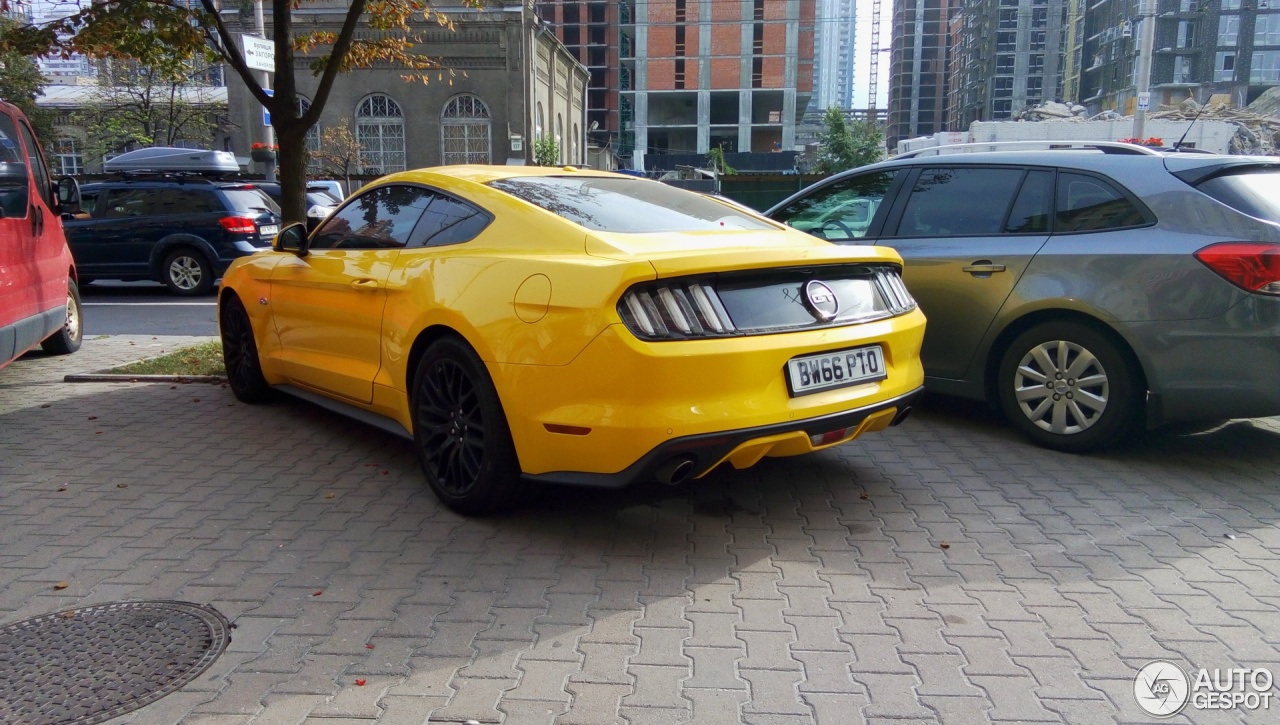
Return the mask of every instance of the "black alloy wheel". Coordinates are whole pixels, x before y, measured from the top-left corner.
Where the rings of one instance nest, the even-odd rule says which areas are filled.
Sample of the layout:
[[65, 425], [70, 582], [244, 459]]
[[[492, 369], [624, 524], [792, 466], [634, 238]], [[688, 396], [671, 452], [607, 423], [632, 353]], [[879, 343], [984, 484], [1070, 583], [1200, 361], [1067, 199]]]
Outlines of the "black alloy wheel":
[[222, 341], [224, 364], [231, 390], [239, 400], [248, 403], [255, 403], [263, 401], [270, 397], [271, 389], [262, 373], [251, 321], [240, 299], [234, 294], [228, 294], [223, 303], [220, 318], [220, 330]]
[[507, 422], [495, 388], [478, 356], [463, 342], [454, 338], [443, 338], [429, 345], [418, 367], [413, 388], [413, 404], [415, 447], [429, 486], [445, 505], [457, 512], [468, 515], [483, 515], [512, 507], [534, 492], [533, 485], [521, 480], [519, 465]]

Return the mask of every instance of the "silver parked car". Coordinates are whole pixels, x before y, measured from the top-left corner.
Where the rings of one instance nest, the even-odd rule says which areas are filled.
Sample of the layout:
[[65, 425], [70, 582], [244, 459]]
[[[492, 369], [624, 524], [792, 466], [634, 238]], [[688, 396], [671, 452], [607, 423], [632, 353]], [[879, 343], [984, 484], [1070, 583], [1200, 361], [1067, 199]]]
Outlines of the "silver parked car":
[[881, 244], [896, 249], [906, 261], [904, 280], [929, 320], [922, 351], [927, 388], [942, 393], [997, 402], [1011, 423], [1037, 443], [1060, 450], [1081, 451], [1112, 443], [1142, 424], [1280, 415], [1280, 159], [1169, 152], [1113, 142], [1072, 149], [914, 155], [852, 170], [819, 182], [776, 205], [766, 215], [839, 244]]

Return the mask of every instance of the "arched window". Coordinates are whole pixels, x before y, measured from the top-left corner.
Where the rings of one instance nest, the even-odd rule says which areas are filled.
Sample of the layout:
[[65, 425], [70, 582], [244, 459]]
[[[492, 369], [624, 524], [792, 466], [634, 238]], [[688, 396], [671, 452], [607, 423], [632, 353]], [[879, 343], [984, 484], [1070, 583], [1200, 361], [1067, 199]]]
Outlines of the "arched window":
[[[321, 124], [318, 122], [309, 128], [304, 138], [306, 148], [308, 152], [308, 173], [320, 173], [324, 164], [318, 155], [321, 149]], [[310, 100], [304, 96], [298, 95], [295, 99], [296, 114], [300, 117], [309, 111], [311, 104]]]
[[571, 143], [572, 155], [568, 163], [581, 166], [582, 162], [580, 155], [580, 137], [579, 126], [575, 123], [573, 127]]
[[567, 149], [567, 139], [564, 138], [563, 129], [563, 122], [561, 114], [557, 113], [556, 118], [555, 140], [559, 154], [559, 163], [565, 164], [565, 156]]
[[357, 130], [357, 140], [362, 150], [362, 165], [364, 173], [385, 174], [406, 169], [405, 152], [404, 117], [400, 105], [386, 94], [372, 94], [361, 101], [356, 112]]
[[479, 97], [471, 94], [461, 94], [452, 98], [446, 103], [441, 116], [442, 164], [491, 164], [490, 114], [487, 107]]
[[542, 103], [538, 102], [536, 106], [536, 123], [534, 131], [535, 140], [540, 139], [546, 131], [544, 111]]

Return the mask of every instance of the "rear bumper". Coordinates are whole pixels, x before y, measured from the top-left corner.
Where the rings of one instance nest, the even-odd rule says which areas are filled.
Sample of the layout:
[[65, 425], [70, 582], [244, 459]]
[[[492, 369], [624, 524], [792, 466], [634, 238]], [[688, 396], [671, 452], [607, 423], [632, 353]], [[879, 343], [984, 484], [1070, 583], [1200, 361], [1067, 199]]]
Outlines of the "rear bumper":
[[[918, 310], [898, 317], [837, 328], [758, 336], [691, 341], [644, 342], [629, 334], [621, 324], [612, 325], [594, 339], [569, 364], [558, 366], [487, 363], [501, 400], [523, 472], [532, 476], [565, 473], [621, 474], [661, 447], [696, 436], [722, 436], [731, 431], [765, 429], [869, 408], [907, 395], [924, 384], [918, 353], [926, 321]], [[887, 378], [798, 396], [790, 395], [786, 371], [789, 360], [797, 356], [859, 347], [868, 344], [881, 345]], [[776, 445], [767, 455], [795, 455], [812, 449], [802, 444]], [[744, 467], [744, 456], [738, 456], [734, 464]]]
[[1130, 323], [1121, 330], [1131, 341], [1142, 362], [1151, 394], [1147, 407], [1149, 427], [1175, 421], [1280, 416], [1280, 299], [1259, 295], [1251, 295], [1222, 316], [1201, 320], [1170, 322]]
[[[803, 454], [849, 441], [868, 431], [882, 429], [901, 421], [924, 393], [922, 386], [901, 396], [852, 410], [801, 420], [674, 438], [656, 447], [625, 469], [615, 473], [594, 473], [563, 471], [524, 476], [531, 481], [605, 488], [619, 488], [656, 479], [660, 470], [676, 461], [690, 461], [692, 465], [686, 478], [700, 478], [725, 461], [744, 469], [763, 457]], [[847, 431], [837, 440], [821, 444], [812, 443], [809, 437], [838, 430]]]

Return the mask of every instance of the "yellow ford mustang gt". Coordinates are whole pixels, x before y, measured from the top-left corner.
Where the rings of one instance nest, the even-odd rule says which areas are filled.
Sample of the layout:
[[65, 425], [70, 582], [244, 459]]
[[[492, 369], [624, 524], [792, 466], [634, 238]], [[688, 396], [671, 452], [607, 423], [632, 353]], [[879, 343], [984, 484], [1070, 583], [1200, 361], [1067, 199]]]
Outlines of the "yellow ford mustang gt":
[[349, 199], [308, 237], [300, 224], [284, 228], [270, 250], [237, 260], [223, 277], [218, 314], [230, 387], [240, 400], [257, 402], [278, 388], [412, 439], [430, 487], [446, 505], [462, 513], [479, 514], [510, 507], [545, 482], [614, 487], [653, 478], [670, 484], [702, 476], [723, 462], [745, 469], [766, 456], [791, 456], [832, 446], [901, 421], [923, 388], [918, 354], [926, 321], [900, 280], [901, 258], [889, 248], [832, 245], [713, 198], [630, 176], [567, 168], [457, 166], [398, 173], [384, 177]]

